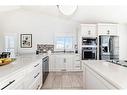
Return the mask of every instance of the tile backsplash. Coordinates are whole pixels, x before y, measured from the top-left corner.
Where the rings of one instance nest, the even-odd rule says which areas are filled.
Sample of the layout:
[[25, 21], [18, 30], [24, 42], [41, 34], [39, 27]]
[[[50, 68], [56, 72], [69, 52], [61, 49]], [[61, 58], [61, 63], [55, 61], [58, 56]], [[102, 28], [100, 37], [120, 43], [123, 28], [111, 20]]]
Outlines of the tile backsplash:
[[54, 45], [48, 44], [37, 44], [37, 51], [39, 51], [39, 53], [47, 53], [47, 51], [51, 50], [49, 51], [54, 52]]

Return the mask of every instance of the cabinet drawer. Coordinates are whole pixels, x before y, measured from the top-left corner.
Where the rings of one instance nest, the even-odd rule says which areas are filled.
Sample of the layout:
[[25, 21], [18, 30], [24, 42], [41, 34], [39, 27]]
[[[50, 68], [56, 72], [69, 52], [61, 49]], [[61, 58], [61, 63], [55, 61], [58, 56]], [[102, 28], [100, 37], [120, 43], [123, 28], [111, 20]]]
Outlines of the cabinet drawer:
[[24, 72], [20, 72], [22, 73], [17, 73], [13, 75], [12, 73], [12, 78], [10, 75], [7, 80], [5, 79], [6, 80], [2, 80], [2, 82], [0, 84], [0, 90], [14, 89], [22, 89], [23, 87], [23, 81], [22, 81], [24, 77]]
[[28, 67], [27, 72], [25, 79], [25, 85], [24, 83], [25, 87], [25, 88], [29, 88], [27, 87], [32, 84], [39, 76], [42, 76], [42, 70], [41, 65], [36, 66], [38, 67], [33, 67], [36, 65], [31, 65], [33, 66], [28, 66], [27, 69]]
[[28, 89], [34, 89], [35, 90], [40, 89], [40, 88], [42, 85], [42, 79], [40, 75], [29, 87]]

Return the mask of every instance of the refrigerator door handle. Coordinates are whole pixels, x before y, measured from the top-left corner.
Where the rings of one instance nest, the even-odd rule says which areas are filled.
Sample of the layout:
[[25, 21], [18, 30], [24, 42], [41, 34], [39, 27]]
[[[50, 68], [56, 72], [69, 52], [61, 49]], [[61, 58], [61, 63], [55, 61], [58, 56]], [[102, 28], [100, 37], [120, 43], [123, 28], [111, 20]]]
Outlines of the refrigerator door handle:
[[110, 42], [111, 44], [111, 39], [109, 37], [109, 53], [111, 50], [111, 45]]

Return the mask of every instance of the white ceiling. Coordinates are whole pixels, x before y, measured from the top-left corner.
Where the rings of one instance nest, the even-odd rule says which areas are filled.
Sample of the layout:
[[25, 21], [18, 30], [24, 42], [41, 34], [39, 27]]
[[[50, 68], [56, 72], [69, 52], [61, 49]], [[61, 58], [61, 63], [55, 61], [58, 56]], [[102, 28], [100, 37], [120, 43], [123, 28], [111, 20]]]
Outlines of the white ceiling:
[[[127, 23], [127, 6], [78, 6], [78, 8], [74, 15], [73, 15], [69, 17], [63, 16], [59, 11], [55, 5], [53, 6], [27, 6], [19, 7], [26, 10], [30, 10], [38, 12], [49, 15], [57, 17], [64, 18], [68, 19], [68, 18], [74, 21], [81, 23], [94, 23], [105, 22], [120, 23]], [[3, 12], [4, 9], [6, 12], [7, 8], [4, 8], [0, 7], [0, 12]], [[8, 9], [12, 9], [18, 8], [20, 8], [16, 6], [15, 8], [14, 7], [12, 8], [13, 7], [8, 7]]]

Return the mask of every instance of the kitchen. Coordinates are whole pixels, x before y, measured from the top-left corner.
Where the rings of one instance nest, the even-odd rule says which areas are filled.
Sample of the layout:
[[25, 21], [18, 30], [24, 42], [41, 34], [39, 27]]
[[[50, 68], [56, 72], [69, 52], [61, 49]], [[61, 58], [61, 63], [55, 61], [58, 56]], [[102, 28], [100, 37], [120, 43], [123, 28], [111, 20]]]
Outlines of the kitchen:
[[[57, 5], [55, 6], [10, 6], [0, 7], [0, 44], [1, 61], [0, 72], [0, 90], [8, 90], [12, 89], [14, 90], [18, 89], [23, 90], [31, 90], [60, 89], [76, 89], [80, 90], [93, 89], [127, 89], [127, 83], [123, 80], [127, 80], [126, 74], [127, 72], [126, 65], [127, 67], [127, 49], [126, 40], [127, 32], [126, 15], [120, 18], [119, 14], [125, 15], [125, 7], [112, 6], [108, 7], [102, 6], [76, 6], [75, 9], [71, 15], [66, 15], [61, 12], [64, 12], [60, 10], [61, 6]], [[117, 8], [117, 12], [113, 10]]]

